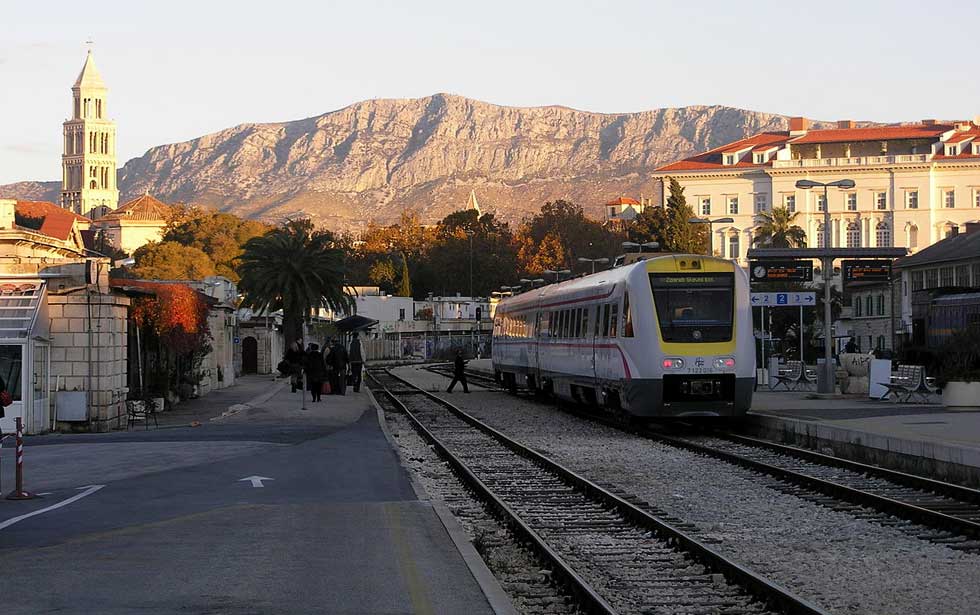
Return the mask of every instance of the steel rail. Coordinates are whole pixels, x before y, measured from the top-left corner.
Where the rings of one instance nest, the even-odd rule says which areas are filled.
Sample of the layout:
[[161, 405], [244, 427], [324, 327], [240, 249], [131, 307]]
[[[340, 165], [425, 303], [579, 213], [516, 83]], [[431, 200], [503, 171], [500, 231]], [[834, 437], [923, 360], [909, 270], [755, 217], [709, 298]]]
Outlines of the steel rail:
[[[396, 407], [409, 418], [414, 429], [427, 441], [432, 445], [440, 456], [447, 461], [461, 479], [485, 502], [491, 505], [508, 526], [524, 540], [528, 542], [539, 556], [550, 563], [562, 578], [566, 587], [582, 602], [582, 606], [590, 613], [613, 615], [617, 613], [612, 606], [557, 553], [547, 543], [540, 535], [524, 522], [516, 512], [502, 500], [453, 453], [409, 410], [405, 404], [369, 371], [368, 376], [381, 387], [383, 392]], [[385, 371], [390, 377], [399, 379], [386, 369]]]
[[786, 589], [726, 557], [672, 525], [656, 517], [553, 460], [509, 437], [458, 408], [450, 402], [411, 383], [405, 379], [386, 370], [388, 375], [403, 384], [416, 389], [433, 401], [441, 405], [462, 420], [489, 435], [514, 452], [537, 463], [557, 475], [595, 500], [610, 506], [624, 517], [639, 526], [654, 533], [661, 539], [690, 556], [707, 568], [721, 574], [730, 582], [743, 588], [766, 604], [773, 605], [783, 612], [797, 614], [827, 613], [817, 606], [794, 595]]

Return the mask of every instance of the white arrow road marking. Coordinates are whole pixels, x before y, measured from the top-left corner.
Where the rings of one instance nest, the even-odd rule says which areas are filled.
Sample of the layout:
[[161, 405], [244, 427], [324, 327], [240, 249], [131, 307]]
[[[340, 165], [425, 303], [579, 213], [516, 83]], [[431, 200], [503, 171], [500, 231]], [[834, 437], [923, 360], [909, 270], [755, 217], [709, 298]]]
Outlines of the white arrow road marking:
[[254, 476], [239, 479], [238, 483], [239, 482], [250, 481], [253, 488], [260, 488], [264, 487], [263, 482], [264, 481], [276, 480], [268, 477]]
[[4, 529], [28, 518], [61, 508], [96, 492], [105, 487], [107, 485], [90, 485], [77, 488], [82, 492], [53, 505], [16, 517], [0, 522], [0, 530]]

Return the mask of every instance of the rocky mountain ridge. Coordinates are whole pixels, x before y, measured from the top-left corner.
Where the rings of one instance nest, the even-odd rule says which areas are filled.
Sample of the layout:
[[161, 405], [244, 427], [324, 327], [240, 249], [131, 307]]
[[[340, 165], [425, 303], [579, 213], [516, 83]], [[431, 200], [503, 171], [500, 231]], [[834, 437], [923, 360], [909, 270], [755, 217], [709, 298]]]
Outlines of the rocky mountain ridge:
[[[659, 186], [647, 176], [657, 166], [760, 131], [786, 129], [787, 116], [718, 106], [695, 106], [616, 114], [591, 113], [558, 106], [526, 108], [500, 106], [444, 93], [423, 98], [369, 100], [311, 118], [281, 123], [243, 124], [184, 142], [158, 146], [127, 162], [118, 175], [123, 198], [148, 192], [164, 200], [200, 203], [246, 216], [273, 220], [303, 212], [331, 228], [357, 229], [371, 220], [393, 222], [405, 209], [417, 212], [428, 223], [464, 206], [470, 191], [474, 189], [481, 205], [514, 222], [535, 211], [547, 200], [566, 197], [598, 215], [601, 204], [619, 195], [656, 196]], [[0, 187], [0, 194], [57, 200], [57, 182], [23, 182]]]

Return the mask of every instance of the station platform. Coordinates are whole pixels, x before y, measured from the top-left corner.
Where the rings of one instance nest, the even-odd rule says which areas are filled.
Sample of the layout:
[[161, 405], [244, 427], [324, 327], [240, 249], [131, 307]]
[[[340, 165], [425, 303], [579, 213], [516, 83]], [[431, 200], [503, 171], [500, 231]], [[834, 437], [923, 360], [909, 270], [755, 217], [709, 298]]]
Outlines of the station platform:
[[[803, 391], [769, 391], [762, 387], [753, 395], [753, 404], [744, 428], [751, 434], [828, 453], [845, 458], [980, 488], [980, 412], [948, 412], [935, 398], [935, 403], [899, 404], [856, 396], [837, 395], [827, 398]], [[467, 367], [480, 373], [493, 374], [490, 359], [471, 360]]]
[[[25, 446], [30, 490], [47, 492], [43, 498], [23, 503], [0, 500], [0, 522], [62, 501], [83, 485], [99, 482], [100, 490], [83, 499], [0, 530], [0, 566], [10, 587], [37, 587], [46, 579], [59, 579], [42, 593], [4, 612], [126, 613], [221, 612], [439, 613], [512, 614], [513, 606], [446, 507], [422, 493], [404, 467], [379, 410], [367, 389], [315, 403], [270, 378], [258, 386], [252, 399], [229, 392], [225, 401], [238, 403], [209, 409], [198, 427], [172, 426], [102, 434], [59, 434], [29, 438]], [[4, 472], [11, 466], [8, 447], [3, 447]], [[250, 477], [265, 481], [250, 485]]]

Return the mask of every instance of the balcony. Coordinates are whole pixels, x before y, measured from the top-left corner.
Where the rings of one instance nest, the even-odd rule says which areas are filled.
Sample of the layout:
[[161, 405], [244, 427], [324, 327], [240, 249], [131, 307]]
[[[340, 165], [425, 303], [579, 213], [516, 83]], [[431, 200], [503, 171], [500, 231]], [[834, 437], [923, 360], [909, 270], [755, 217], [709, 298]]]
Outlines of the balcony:
[[896, 155], [888, 155], [855, 157], [779, 160], [773, 160], [773, 168], [804, 168], [837, 167], [848, 168], [866, 166], [875, 166], [897, 164], [920, 163], [928, 162], [932, 158], [932, 154], [900, 154]]

